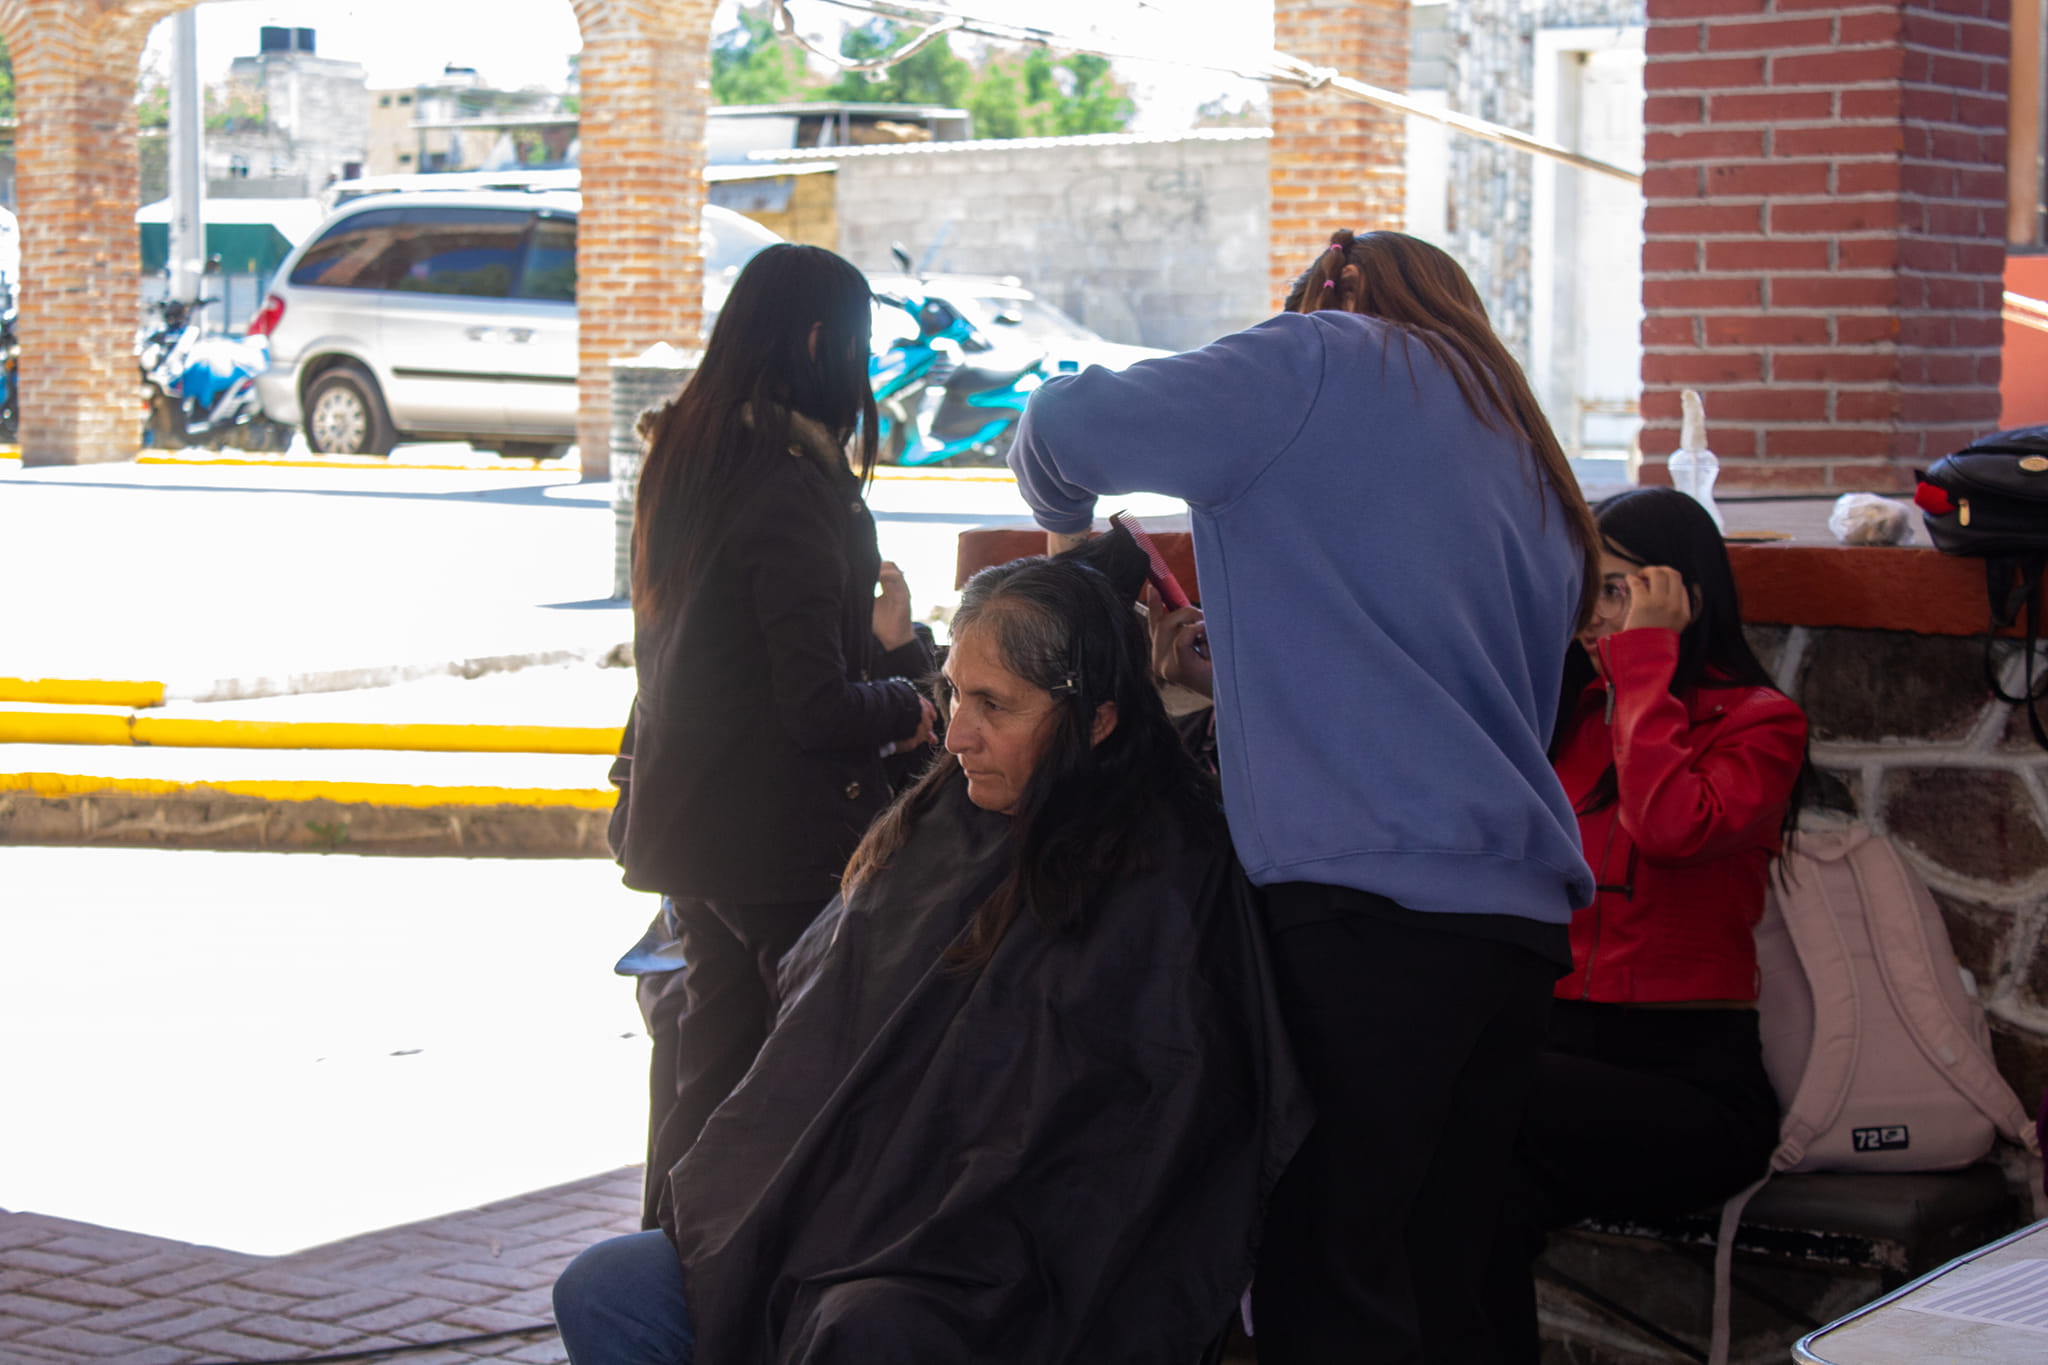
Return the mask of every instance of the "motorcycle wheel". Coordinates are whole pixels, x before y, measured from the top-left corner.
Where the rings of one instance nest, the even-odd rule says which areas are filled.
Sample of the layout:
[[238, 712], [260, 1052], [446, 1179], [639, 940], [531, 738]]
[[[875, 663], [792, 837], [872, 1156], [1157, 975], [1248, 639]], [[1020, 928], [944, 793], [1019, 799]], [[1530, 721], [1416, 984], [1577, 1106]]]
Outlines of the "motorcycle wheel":
[[157, 450], [173, 450], [186, 448], [185, 421], [181, 405], [161, 389], [152, 384], [149, 390], [149, 407], [145, 427], [146, 444]]

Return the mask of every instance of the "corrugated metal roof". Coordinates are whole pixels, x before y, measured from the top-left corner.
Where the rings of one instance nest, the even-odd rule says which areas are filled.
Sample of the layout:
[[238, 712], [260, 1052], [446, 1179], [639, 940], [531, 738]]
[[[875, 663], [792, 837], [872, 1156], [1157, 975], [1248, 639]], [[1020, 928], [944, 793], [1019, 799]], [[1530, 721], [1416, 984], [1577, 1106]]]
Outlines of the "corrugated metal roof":
[[1192, 130], [1173, 134], [1139, 134], [1117, 133], [1044, 138], [984, 139], [960, 141], [904, 143], [750, 152], [749, 161], [815, 160], [823, 150], [835, 161], [865, 158], [970, 151], [1009, 150], [1035, 150], [1163, 144], [1181, 142], [1232, 142], [1269, 140], [1272, 130], [1264, 128], [1216, 128]]

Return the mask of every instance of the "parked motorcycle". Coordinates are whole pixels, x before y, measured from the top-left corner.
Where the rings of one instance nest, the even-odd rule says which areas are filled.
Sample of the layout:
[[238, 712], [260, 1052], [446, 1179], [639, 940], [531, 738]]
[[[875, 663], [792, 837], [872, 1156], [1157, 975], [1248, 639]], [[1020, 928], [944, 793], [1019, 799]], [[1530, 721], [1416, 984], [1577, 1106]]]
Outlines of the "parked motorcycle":
[[137, 344], [137, 358], [147, 390], [148, 412], [143, 444], [165, 450], [200, 445], [264, 452], [282, 452], [290, 446], [294, 429], [266, 417], [255, 392], [254, 376], [268, 367], [267, 345], [263, 338], [234, 337], [204, 329], [200, 314], [219, 299], [189, 303], [167, 297], [154, 305]]
[[[878, 412], [878, 450], [883, 463], [926, 467], [946, 462], [1000, 464], [1006, 454], [1010, 432], [1021, 417], [1028, 397], [1046, 378], [1043, 351], [1014, 345], [998, 349], [956, 307], [933, 295], [880, 294], [882, 303], [902, 309], [916, 324], [915, 336], [898, 340], [871, 358], [871, 376]], [[898, 259], [908, 270], [908, 257], [899, 253]]]
[[19, 369], [20, 347], [16, 330], [17, 310], [10, 302], [0, 314], [0, 439], [11, 443], [18, 439], [19, 415]]

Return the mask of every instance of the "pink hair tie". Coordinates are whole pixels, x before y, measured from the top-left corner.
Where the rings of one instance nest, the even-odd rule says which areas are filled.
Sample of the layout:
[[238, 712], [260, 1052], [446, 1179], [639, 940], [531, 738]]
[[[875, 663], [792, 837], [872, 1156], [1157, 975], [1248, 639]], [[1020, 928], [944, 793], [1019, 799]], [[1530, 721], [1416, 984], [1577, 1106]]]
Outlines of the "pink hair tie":
[[1334, 281], [1326, 279], [1323, 283], [1322, 287], [1326, 290], [1331, 290], [1335, 288]]
[[1326, 250], [1341, 254], [1345, 251], [1344, 246], [1340, 243], [1333, 241]]

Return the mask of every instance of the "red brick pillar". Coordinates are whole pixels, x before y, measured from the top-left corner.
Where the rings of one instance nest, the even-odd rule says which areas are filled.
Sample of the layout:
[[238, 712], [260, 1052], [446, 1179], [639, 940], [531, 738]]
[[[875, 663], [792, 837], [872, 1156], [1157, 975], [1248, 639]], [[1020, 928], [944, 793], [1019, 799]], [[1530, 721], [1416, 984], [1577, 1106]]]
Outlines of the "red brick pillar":
[[702, 282], [699, 236], [705, 193], [705, 111], [709, 101], [709, 47], [713, 0], [574, 0], [584, 45], [580, 68], [582, 197], [578, 244], [579, 380], [578, 438], [585, 477], [605, 477], [609, 467], [609, 366], [614, 359], [637, 355], [659, 340], [687, 348], [700, 342]]
[[[1276, 306], [1334, 228], [1399, 229], [1404, 223], [1405, 124], [1402, 118], [1324, 90], [1308, 91], [1275, 86], [1272, 96], [1272, 136], [1269, 177], [1272, 298]], [[1280, 51], [1354, 79], [1399, 92], [1407, 89], [1409, 48], [1409, 0], [1275, 0], [1275, 46]]]
[[17, 0], [0, 6], [0, 27], [10, 44], [20, 122], [17, 138], [17, 202], [22, 228], [20, 441], [25, 465], [81, 464], [134, 458], [140, 442], [141, 388], [132, 346], [139, 317], [139, 260], [134, 219], [139, 193], [134, 102], [141, 45], [151, 22], [178, 7], [162, 2], [103, 7], [85, 0]]
[[1919, 467], [1998, 423], [2004, 238], [2007, 0], [1915, 0], [1886, 4], [1800, 0], [1648, 0], [1643, 359], [1645, 480], [1662, 479], [1662, 458], [1677, 446], [1681, 388], [1701, 391], [1724, 488], [1822, 491], [1905, 488]]

